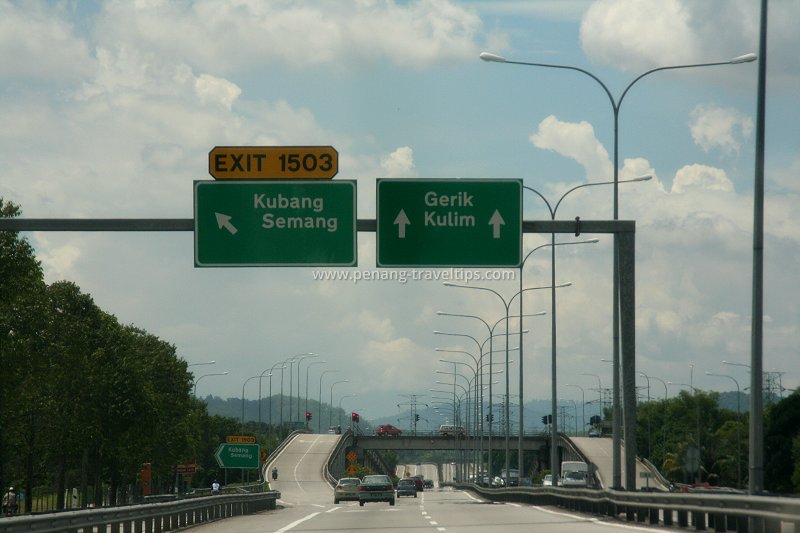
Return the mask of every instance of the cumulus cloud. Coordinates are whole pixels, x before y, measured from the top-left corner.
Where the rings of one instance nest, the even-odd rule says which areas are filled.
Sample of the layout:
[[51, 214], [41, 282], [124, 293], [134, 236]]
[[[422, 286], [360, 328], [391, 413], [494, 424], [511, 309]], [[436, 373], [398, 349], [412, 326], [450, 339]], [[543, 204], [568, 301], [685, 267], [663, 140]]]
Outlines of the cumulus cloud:
[[613, 173], [613, 167], [610, 161], [608, 152], [596, 139], [592, 125], [587, 122], [571, 123], [561, 121], [551, 114], [539, 124], [537, 132], [528, 137], [533, 145], [541, 149], [550, 150], [575, 160], [584, 168], [589, 179], [606, 179]]
[[707, 152], [717, 147], [726, 153], [738, 153], [742, 142], [750, 137], [753, 127], [753, 120], [736, 109], [726, 109], [713, 105], [699, 105], [692, 110], [689, 124], [693, 140]]
[[52, 81], [77, 80], [93, 70], [93, 60], [85, 43], [75, 35], [72, 27], [64, 18], [61, 6], [34, 2], [24, 2], [20, 3], [0, 2], [0, 55], [3, 59], [0, 63], [0, 79], [18, 77]]
[[221, 105], [227, 109], [231, 109], [233, 102], [241, 95], [241, 89], [235, 84], [224, 79], [215, 77], [208, 74], [202, 74], [195, 79], [195, 91], [197, 95], [203, 103], [212, 103]]
[[413, 149], [407, 146], [404, 146], [397, 149], [381, 161], [381, 166], [387, 177], [415, 177], [413, 154]]
[[678, 170], [674, 178], [671, 193], [685, 193], [694, 190], [705, 191], [734, 192], [734, 187], [724, 170], [700, 164], [693, 164], [685, 166]]
[[596, 61], [616, 65], [624, 69], [639, 68], [644, 64], [678, 64], [693, 56], [697, 41], [690, 24], [690, 14], [679, 0], [598, 0], [586, 11], [580, 27], [581, 42], [585, 52]]
[[479, 16], [471, 10], [444, 0], [418, 0], [410, 2], [376, 1], [342, 2], [329, 0], [321, 2], [275, 0], [230, 4], [221, 4], [213, 0], [196, 0], [192, 2], [136, 2], [120, 1], [104, 3], [98, 34], [123, 44], [137, 42], [159, 51], [164, 56], [186, 58], [194, 67], [213, 72], [231, 72], [271, 63], [279, 63], [297, 67], [326, 64], [355, 66], [364, 61], [388, 60], [400, 65], [410, 66], [473, 59], [479, 48], [477, 41], [497, 39], [484, 33]]

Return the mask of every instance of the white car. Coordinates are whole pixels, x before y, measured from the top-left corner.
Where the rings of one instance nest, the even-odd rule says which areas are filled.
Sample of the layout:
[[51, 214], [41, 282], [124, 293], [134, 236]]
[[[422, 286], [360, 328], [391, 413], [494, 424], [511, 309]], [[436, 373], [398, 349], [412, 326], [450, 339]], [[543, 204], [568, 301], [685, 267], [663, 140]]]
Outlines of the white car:
[[552, 486], [552, 474], [548, 474], [544, 476], [543, 482], [543, 486]]

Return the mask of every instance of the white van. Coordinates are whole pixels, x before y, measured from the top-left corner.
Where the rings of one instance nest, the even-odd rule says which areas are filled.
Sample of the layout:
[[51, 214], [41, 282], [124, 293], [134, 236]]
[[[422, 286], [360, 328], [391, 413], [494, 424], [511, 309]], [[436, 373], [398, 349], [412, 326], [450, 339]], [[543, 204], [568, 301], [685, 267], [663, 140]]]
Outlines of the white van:
[[439, 428], [439, 434], [443, 437], [453, 437], [455, 436], [462, 437], [466, 436], [466, 432], [463, 426], [459, 426], [443, 424]]

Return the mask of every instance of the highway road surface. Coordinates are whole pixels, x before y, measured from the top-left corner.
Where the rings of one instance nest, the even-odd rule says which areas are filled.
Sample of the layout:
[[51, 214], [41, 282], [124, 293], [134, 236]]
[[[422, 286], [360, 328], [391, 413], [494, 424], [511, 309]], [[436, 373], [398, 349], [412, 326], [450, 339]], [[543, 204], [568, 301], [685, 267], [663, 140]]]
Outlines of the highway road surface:
[[399, 468], [408, 469], [411, 476], [418, 473], [435, 480], [436, 488], [426, 490], [416, 498], [399, 498], [393, 508], [386, 503], [369, 503], [362, 507], [356, 502], [345, 502], [334, 505], [332, 490], [323, 479], [322, 469], [329, 452], [335, 445], [338, 435], [310, 435], [296, 436], [274, 463], [279, 469], [279, 480], [272, 485], [283, 493], [277, 510], [226, 519], [190, 529], [194, 532], [244, 533], [267, 532], [281, 533], [294, 532], [316, 533], [357, 531], [361, 533], [394, 531], [471, 533], [506, 532], [511, 530], [536, 531], [551, 533], [622, 533], [626, 531], [652, 531], [652, 528], [633, 526], [575, 514], [552, 508], [510, 503], [491, 503], [464, 491], [439, 488], [435, 467], [431, 465], [406, 465]]

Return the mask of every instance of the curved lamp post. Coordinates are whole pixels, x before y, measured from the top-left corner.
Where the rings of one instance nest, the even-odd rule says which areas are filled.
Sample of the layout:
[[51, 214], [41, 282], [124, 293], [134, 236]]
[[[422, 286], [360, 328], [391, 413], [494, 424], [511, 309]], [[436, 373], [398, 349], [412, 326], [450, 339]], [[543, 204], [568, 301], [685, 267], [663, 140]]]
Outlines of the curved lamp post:
[[348, 383], [350, 379], [343, 379], [345, 380], [340, 380], [332, 383], [330, 389], [330, 403], [329, 422], [329, 426], [332, 425], [332, 417], [333, 395], [333, 390], [335, 386], [336, 385], [342, 383]]
[[[510, 450], [509, 446], [510, 436], [510, 375], [508, 362], [509, 358], [509, 337], [506, 336], [505, 350], [506, 356], [506, 388], [505, 417], [507, 421], [505, 429], [505, 472], [509, 473], [509, 460]], [[506, 324], [506, 328], [508, 331], [509, 308], [515, 297], [521, 297], [524, 292], [551, 288], [551, 286], [535, 287], [526, 288], [522, 289], [513, 295], [508, 301], [498, 292], [493, 289], [486, 287], [455, 284], [445, 281], [444, 286], [488, 291], [499, 298], [505, 308]], [[558, 288], [571, 286], [571, 282], [567, 282], [554, 287]], [[522, 397], [520, 397], [520, 405], [522, 405]], [[490, 402], [491, 400], [491, 388], [490, 390]], [[555, 454], [551, 453], [551, 457]]]
[[[310, 367], [319, 364], [326, 364], [328, 361], [312, 361], [307, 367], [306, 377], [305, 396], [305, 411], [308, 412], [308, 399], [309, 377], [309, 373]], [[321, 410], [321, 405], [317, 407]], [[319, 417], [319, 412], [318, 415]]]
[[[618, 221], [619, 135], [619, 112], [624, 98], [633, 85], [646, 76], [659, 71], [746, 63], [757, 59], [756, 53], [745, 54], [726, 61], [668, 66], [653, 68], [639, 75], [628, 84], [616, 100], [606, 85], [593, 73], [578, 67], [559, 64], [513, 61], [489, 52], [483, 52], [478, 56], [484, 61], [577, 71], [593, 79], [603, 90], [608, 97], [612, 107], [614, 128], [613, 147], [614, 158], [613, 219]], [[614, 242], [613, 271], [613, 308], [612, 313], [614, 373], [614, 413], [613, 488], [621, 487], [621, 468], [619, 451], [620, 439], [620, 428], [617, 424], [619, 419], [619, 375], [620, 371], [619, 360], [619, 304], [619, 249], [618, 240], [615, 233]], [[626, 460], [631, 463], [626, 470], [626, 487], [631, 490], [635, 490], [635, 450], [628, 444]]]
[[219, 373], [213, 373], [205, 374], [200, 376], [194, 381], [193, 388], [193, 395], [196, 396], [196, 387], [198, 382], [203, 378], [211, 376], [226, 375], [230, 372], [226, 371], [225, 372]]
[[741, 423], [740, 387], [738, 381], [730, 375], [722, 374], [718, 374], [710, 372], [705, 372], [706, 375], [710, 376], [727, 378], [731, 380], [735, 383], [737, 390], [737, 469], [737, 488], [741, 489], [741, 432], [740, 434]]
[[[321, 425], [322, 405], [321, 400], [322, 396], [322, 381], [325, 374], [330, 373], [339, 372], [335, 369], [328, 369], [330, 370], [325, 370], [320, 374], [319, 383], [319, 397], [318, 401], [320, 412], [318, 418], [318, 433], [321, 433]], [[329, 419], [332, 411], [332, 405], [329, 405]]]

